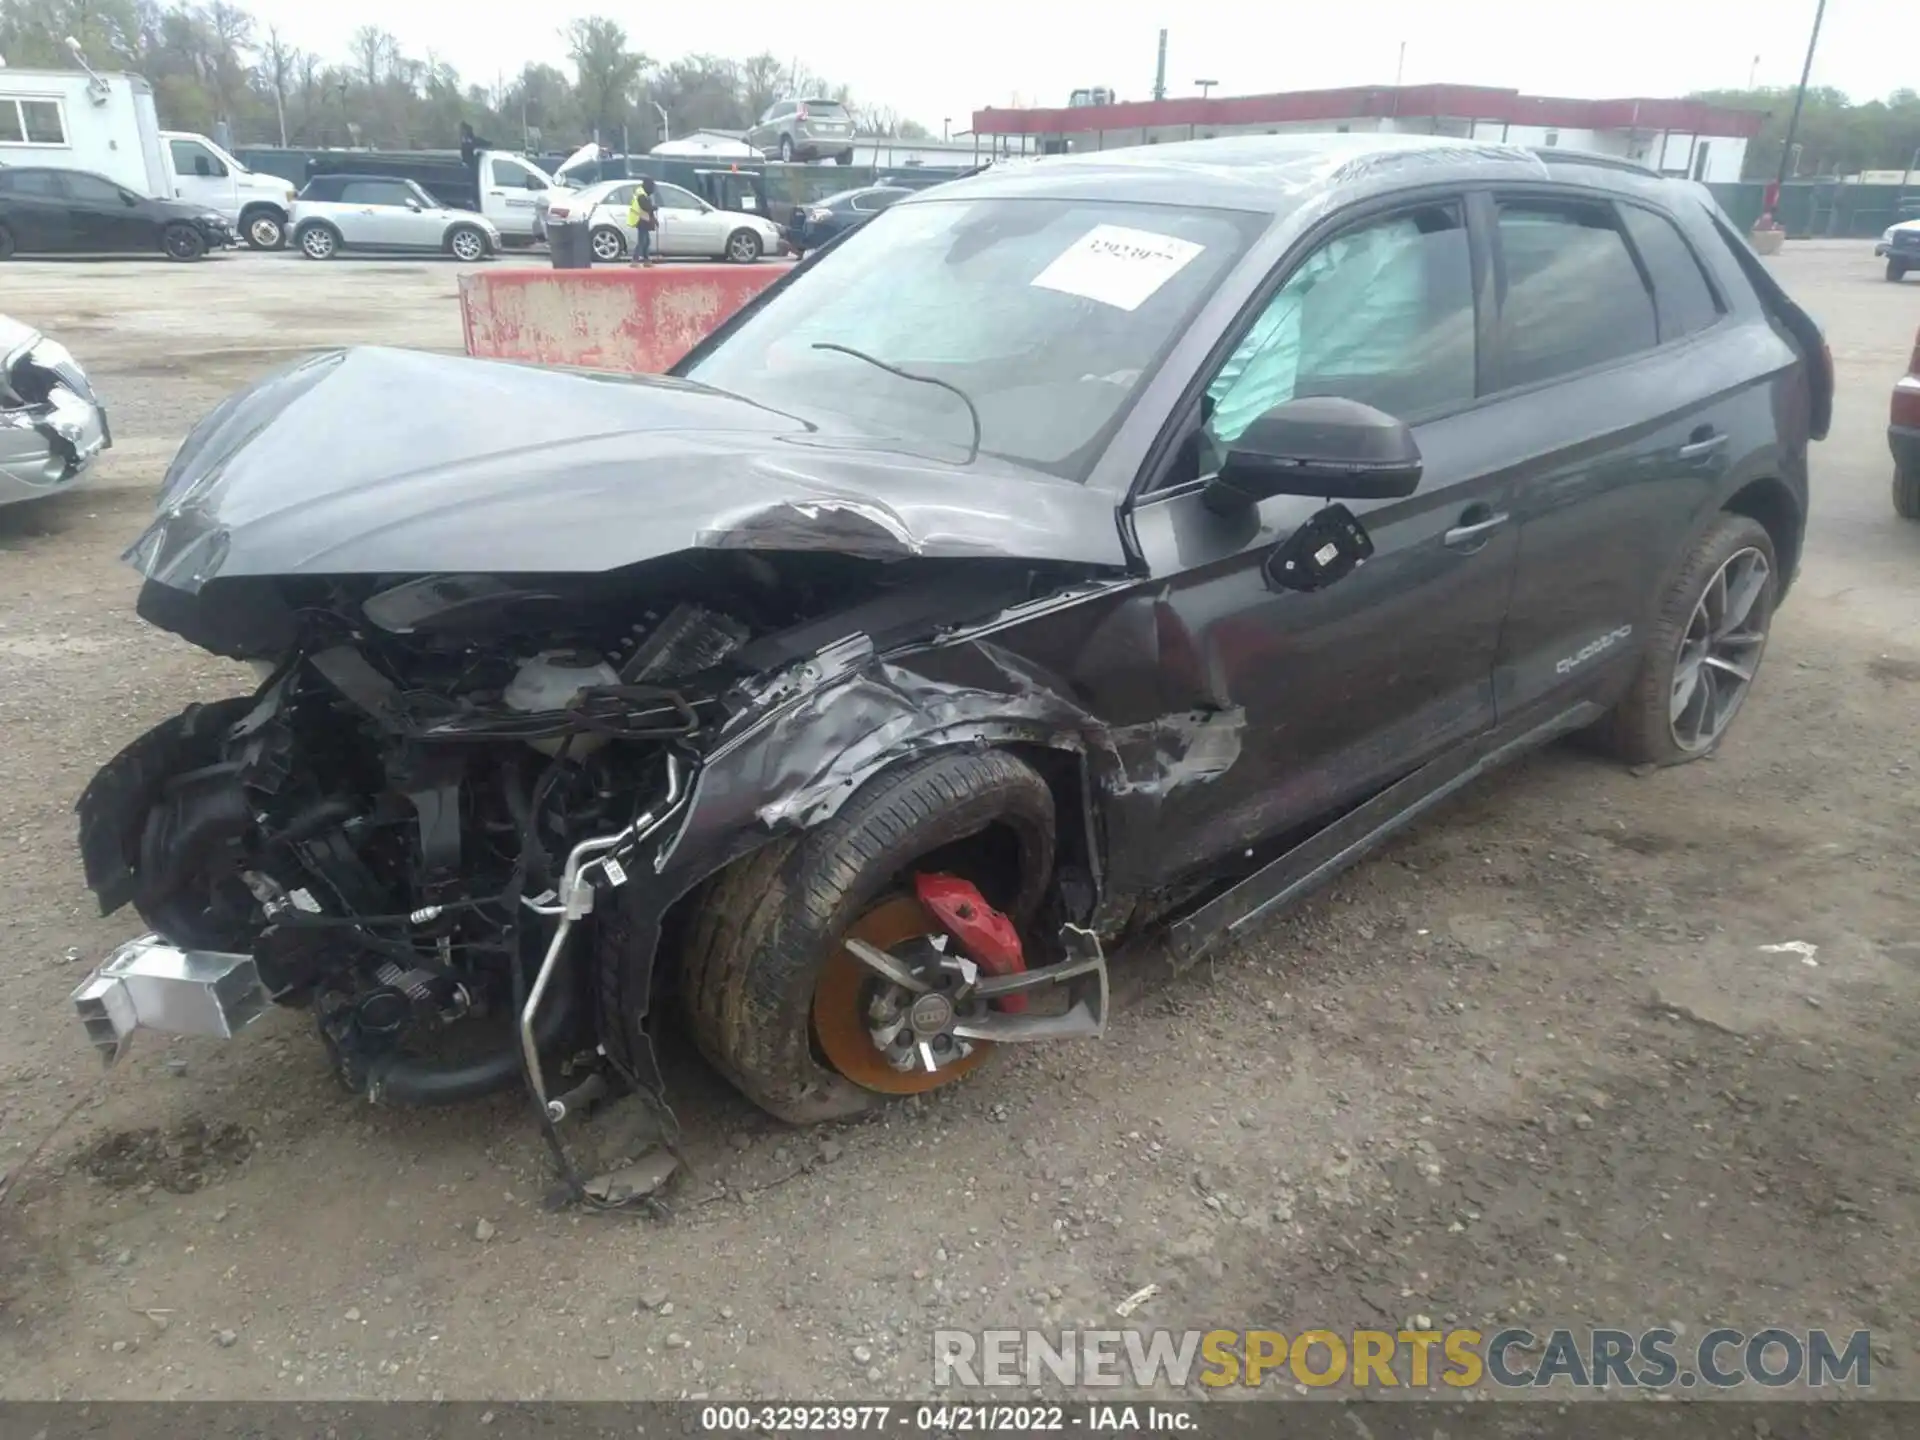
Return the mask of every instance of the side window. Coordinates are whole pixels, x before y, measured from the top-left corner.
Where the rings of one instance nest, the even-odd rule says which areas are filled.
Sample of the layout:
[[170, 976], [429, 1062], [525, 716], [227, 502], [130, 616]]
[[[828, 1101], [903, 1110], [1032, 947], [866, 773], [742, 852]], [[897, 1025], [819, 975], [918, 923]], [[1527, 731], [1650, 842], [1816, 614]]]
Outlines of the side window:
[[121, 206], [123, 193], [120, 187], [101, 177], [81, 172], [67, 172], [63, 178], [69, 198], [75, 202], [98, 206]]
[[656, 203], [659, 208], [681, 210], [700, 210], [704, 208], [701, 202], [689, 192], [680, 187], [668, 184], [656, 184]]
[[9, 175], [11, 193], [25, 197], [43, 200], [65, 200], [65, 194], [60, 185], [56, 172], [45, 170], [18, 170]]
[[380, 180], [348, 182], [343, 188], [341, 198], [343, 203], [386, 207], [405, 206], [412, 196], [408, 188], [399, 182]]
[[1623, 223], [1653, 280], [1660, 340], [1665, 342], [1698, 332], [1716, 323], [1722, 313], [1694, 252], [1669, 219], [1633, 205], [1620, 206]]
[[1436, 205], [1382, 219], [1336, 237], [1305, 259], [1288, 278], [1206, 390], [1210, 413], [1205, 428], [1218, 458], [1263, 412], [1291, 398], [1332, 395], [1352, 398], [1408, 421], [1475, 397], [1475, 317], [1469, 251], [1463, 214], [1455, 205]]
[[508, 159], [494, 158], [490, 163], [491, 182], [494, 186], [507, 189], [529, 190], [546, 188], [532, 172]]
[[172, 164], [176, 175], [206, 178], [225, 178], [228, 173], [227, 167], [203, 145], [191, 140], [172, 140], [170, 146]]
[[1499, 328], [1504, 370], [1497, 389], [1549, 379], [1651, 349], [1658, 341], [1653, 300], [1608, 206], [1562, 202], [1502, 203], [1497, 220], [1501, 265]]

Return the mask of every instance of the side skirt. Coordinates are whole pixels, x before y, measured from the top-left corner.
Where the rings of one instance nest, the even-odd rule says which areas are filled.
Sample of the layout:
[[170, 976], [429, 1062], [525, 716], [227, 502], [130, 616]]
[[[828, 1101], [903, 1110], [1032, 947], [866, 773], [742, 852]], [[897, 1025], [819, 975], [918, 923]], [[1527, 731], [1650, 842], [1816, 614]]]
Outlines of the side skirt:
[[1388, 838], [1479, 777], [1560, 736], [1589, 725], [1606, 713], [1601, 706], [1587, 700], [1519, 730], [1496, 730], [1422, 767], [1169, 927], [1163, 936], [1176, 970], [1192, 965], [1207, 948], [1278, 908], [1294, 902], [1344, 871]]

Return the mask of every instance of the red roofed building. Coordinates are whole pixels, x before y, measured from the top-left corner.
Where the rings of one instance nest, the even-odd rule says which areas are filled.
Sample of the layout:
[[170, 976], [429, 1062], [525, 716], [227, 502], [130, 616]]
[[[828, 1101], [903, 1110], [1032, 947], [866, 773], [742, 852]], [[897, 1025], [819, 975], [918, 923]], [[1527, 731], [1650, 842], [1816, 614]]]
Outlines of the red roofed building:
[[1717, 183], [1740, 180], [1747, 145], [1766, 118], [1762, 112], [1719, 107], [1692, 100], [1654, 98], [1587, 100], [1524, 95], [1515, 90], [1456, 85], [1351, 88], [1235, 97], [1197, 97], [1032, 109], [984, 109], [973, 113], [973, 129], [982, 149], [999, 154], [1077, 152], [1230, 135], [1323, 131], [1420, 133], [1595, 152], [1639, 161], [1663, 172]]

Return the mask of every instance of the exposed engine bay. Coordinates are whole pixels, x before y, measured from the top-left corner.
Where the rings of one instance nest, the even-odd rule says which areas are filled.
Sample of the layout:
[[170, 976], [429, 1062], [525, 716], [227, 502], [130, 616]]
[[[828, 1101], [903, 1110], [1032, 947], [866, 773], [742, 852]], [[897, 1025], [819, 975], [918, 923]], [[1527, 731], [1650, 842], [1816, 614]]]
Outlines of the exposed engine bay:
[[[542, 578], [451, 575], [228, 586], [219, 603], [149, 584], [141, 613], [206, 648], [250, 661], [263, 678], [255, 694], [196, 706], [150, 731], [103, 768], [78, 803], [86, 873], [106, 912], [131, 903], [173, 959], [217, 987], [248, 960], [266, 1002], [311, 1010], [341, 1084], [371, 1100], [425, 1105], [465, 1100], [530, 1078], [549, 1122], [621, 1085], [657, 1094], [657, 1078], [607, 1072], [608, 1046], [573, 1073], [588, 1077], [564, 1096], [552, 1062], [556, 1045], [606, 1028], [579, 1024], [593, 991], [579, 970], [556, 965], [571, 927], [654, 858], [646, 845], [681, 808], [703, 760], [740, 716], [766, 712], [771, 671], [806, 663], [823, 635], [927, 632], [915, 595], [935, 591], [946, 619], [956, 593], [936, 563], [912, 576], [851, 557], [720, 553], [655, 564], [635, 575]], [[976, 926], [993, 915], [1011, 936], [982, 967], [930, 952], [933, 968], [954, 971], [937, 987], [880, 957], [872, 1043], [904, 1072], [965, 1059], [992, 1028], [959, 1033], [993, 1008], [1009, 1023], [1025, 1001], [989, 988], [1020, 968], [1017, 936], [968, 885], [953, 904]], [[984, 584], [975, 561], [962, 588], [986, 611], [1032, 578], [1011, 570]], [[87, 1025], [110, 1060], [125, 1043], [126, 1029], [96, 1015]], [[249, 1019], [221, 1001], [217, 1034]]]

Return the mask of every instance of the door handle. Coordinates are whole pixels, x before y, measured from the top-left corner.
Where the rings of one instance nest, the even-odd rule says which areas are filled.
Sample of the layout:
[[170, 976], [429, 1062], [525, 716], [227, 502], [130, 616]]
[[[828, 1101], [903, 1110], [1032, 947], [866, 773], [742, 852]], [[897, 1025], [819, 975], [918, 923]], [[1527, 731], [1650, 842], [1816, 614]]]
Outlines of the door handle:
[[1728, 437], [1724, 432], [1714, 432], [1693, 440], [1679, 448], [1678, 455], [1681, 460], [1690, 462], [1703, 459], [1715, 453], [1726, 445]]
[[[1442, 541], [1448, 548], [1465, 549], [1477, 549], [1490, 533], [1507, 522], [1510, 517], [1505, 513], [1484, 513], [1484, 507], [1475, 507], [1464, 514], [1461, 518], [1465, 522], [1446, 531]], [[1477, 514], [1481, 517], [1468, 521], [1468, 516]]]

